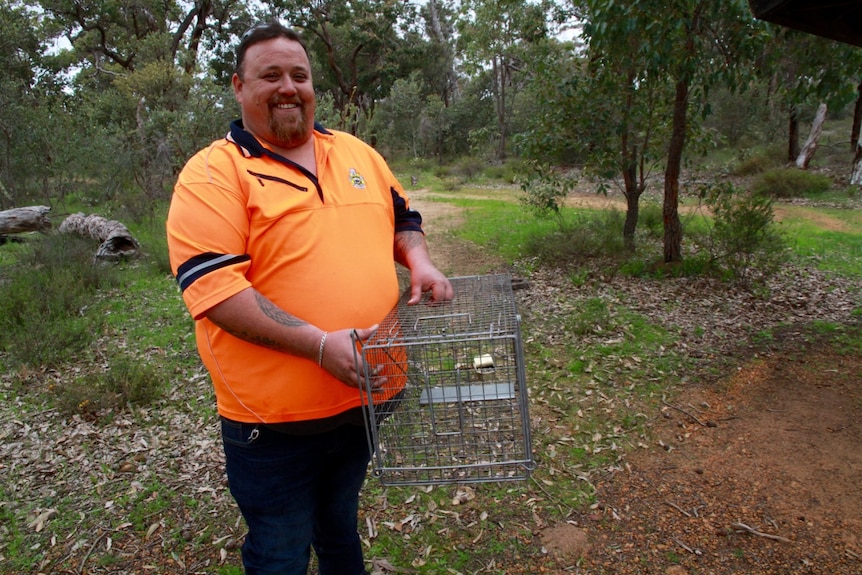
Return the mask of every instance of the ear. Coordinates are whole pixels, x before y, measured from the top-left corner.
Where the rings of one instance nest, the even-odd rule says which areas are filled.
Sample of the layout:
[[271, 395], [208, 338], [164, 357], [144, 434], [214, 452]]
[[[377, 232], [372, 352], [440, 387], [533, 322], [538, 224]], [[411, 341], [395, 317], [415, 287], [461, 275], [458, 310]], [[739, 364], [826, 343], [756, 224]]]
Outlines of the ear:
[[241, 103], [242, 99], [242, 93], [243, 83], [241, 79], [239, 78], [238, 74], [234, 73], [232, 77], [232, 83], [234, 91], [235, 99]]

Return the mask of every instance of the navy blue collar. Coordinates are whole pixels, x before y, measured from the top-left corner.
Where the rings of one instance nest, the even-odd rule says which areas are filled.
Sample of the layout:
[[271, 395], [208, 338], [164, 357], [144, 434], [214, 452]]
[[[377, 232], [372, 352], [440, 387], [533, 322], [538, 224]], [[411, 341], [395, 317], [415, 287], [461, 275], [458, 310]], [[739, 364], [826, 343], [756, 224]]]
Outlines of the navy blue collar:
[[[318, 181], [316, 177], [304, 167], [289, 159], [266, 148], [249, 132], [245, 130], [241, 119], [237, 119], [230, 123], [230, 130], [226, 137], [230, 141], [239, 147], [244, 156], [257, 157], [267, 156], [280, 162], [293, 167], [299, 170], [307, 176], [316, 186], [319, 195], [323, 200], [323, 194]], [[330, 135], [332, 134], [321, 125], [315, 121], [314, 126], [314, 130], [323, 134]]]
[[[241, 119], [231, 121], [228, 139], [243, 148], [245, 154], [254, 157], [261, 157], [265, 155], [283, 162], [294, 164], [282, 156], [267, 149], [249, 132], [245, 130]], [[323, 134], [332, 135], [329, 131], [316, 121], [314, 122], [314, 130]]]

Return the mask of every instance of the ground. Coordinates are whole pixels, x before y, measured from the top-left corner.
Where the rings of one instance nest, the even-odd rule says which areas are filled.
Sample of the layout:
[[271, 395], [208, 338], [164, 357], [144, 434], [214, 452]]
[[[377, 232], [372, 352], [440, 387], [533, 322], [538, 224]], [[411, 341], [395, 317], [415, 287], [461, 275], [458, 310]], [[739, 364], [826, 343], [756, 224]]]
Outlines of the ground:
[[[860, 283], [809, 269], [783, 269], [760, 293], [707, 278], [633, 278], [601, 268], [570, 270], [533, 266], [515, 296], [529, 332], [525, 345], [568, 351], [558, 318], [578, 317], [581, 302], [601, 299], [611, 314], [621, 309], [673, 332], [674, 355], [688, 354], [685, 370], [662, 375], [652, 403], [629, 405], [625, 390], [644, 379], [627, 380], [634, 357], [602, 357], [610, 375], [590, 389], [565, 384], [567, 357], [544, 357], [548, 385], [530, 387], [534, 451], [539, 467], [511, 507], [494, 500], [493, 517], [483, 519], [482, 493], [459, 509], [448, 508], [448, 498], [413, 494], [402, 502], [385, 494], [367, 499], [362, 534], [393, 528], [407, 540], [415, 530], [433, 528], [436, 535], [451, 533], [457, 549], [472, 554], [461, 575], [655, 574], [660, 575], [802, 574], [859, 575], [862, 569], [862, 355], [835, 346], [838, 335], [822, 326], [860, 333]], [[244, 526], [227, 489], [217, 423], [202, 406], [213, 401], [206, 373], [200, 368], [170, 389], [159, 405], [109, 413], [100, 420], [83, 414], [70, 417], [52, 406], [21, 414], [19, 398], [11, 374], [0, 374], [0, 437], [0, 573], [68, 574], [235, 573]], [[573, 508], [543, 489], [543, 479], [568, 488], [567, 468], [552, 478], [550, 449], [573, 439], [572, 417], [560, 422], [551, 410], [560, 406], [626, 415], [638, 420], [634, 438], [612, 430], [604, 438], [588, 440], [592, 463], [598, 446], [611, 452], [606, 463], [573, 476], [595, 488], [594, 501]], [[506, 263], [451, 233], [465, 214], [449, 202], [433, 201], [428, 192], [411, 190], [412, 202], [425, 218], [432, 258], [448, 276], [517, 271]], [[608, 322], [609, 329], [578, 334], [578, 348], [585, 349], [644, 334]], [[29, 375], [35, 394], [61, 388], [77, 375], [74, 370], [35, 370]], [[367, 554], [373, 575], [416, 572], [402, 556], [392, 565], [384, 550]], [[573, 202], [603, 205], [617, 200], [587, 194], [573, 197]], [[9, 566], [7, 558], [24, 563], [33, 556], [32, 570]], [[541, 395], [561, 393], [559, 403], [550, 406]], [[820, 225], [840, 227], [840, 221], [821, 220]], [[447, 566], [435, 573], [458, 575]]]
[[[656, 440], [626, 455], [624, 470], [604, 475], [597, 483], [596, 505], [589, 511], [537, 533], [537, 541], [557, 560], [554, 567], [540, 567], [543, 573], [648, 573], [672, 575], [758, 573], [862, 574], [862, 356], [847, 354], [791, 329], [783, 330], [769, 344], [756, 349], [734, 338], [732, 323], [745, 324], [747, 310], [753, 317], [776, 315], [790, 309], [801, 318], [799, 308], [846, 308], [847, 302], [828, 303], [808, 287], [795, 294], [788, 287], [784, 307], [760, 309], [740, 296], [735, 314], [728, 312], [725, 326], [706, 325], [715, 315], [692, 309], [691, 322], [701, 321], [707, 333], [720, 332], [724, 339], [692, 346], [692, 353], [706, 354], [711, 349], [728, 359], [726, 372], [717, 377], [692, 378], [654, 416], [653, 433]], [[460, 217], [457, 209], [443, 202], [424, 202], [422, 191], [412, 193], [414, 205], [425, 215], [434, 259], [450, 276], [498, 270], [502, 264], [445, 232]], [[675, 285], [664, 297], [674, 297], [674, 290], [691, 289]]]

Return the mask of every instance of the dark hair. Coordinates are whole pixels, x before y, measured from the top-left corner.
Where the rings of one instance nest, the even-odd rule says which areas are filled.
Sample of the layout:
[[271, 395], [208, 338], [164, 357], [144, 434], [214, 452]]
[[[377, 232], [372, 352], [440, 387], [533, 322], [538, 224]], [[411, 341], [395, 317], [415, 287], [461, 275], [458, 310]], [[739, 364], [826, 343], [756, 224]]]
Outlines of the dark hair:
[[283, 25], [277, 20], [272, 20], [267, 22], [260, 22], [252, 26], [241, 36], [239, 45], [236, 50], [236, 73], [242, 80], [245, 55], [249, 47], [257, 43], [282, 37], [299, 43], [307, 55], [307, 49], [300, 34], [294, 30]]

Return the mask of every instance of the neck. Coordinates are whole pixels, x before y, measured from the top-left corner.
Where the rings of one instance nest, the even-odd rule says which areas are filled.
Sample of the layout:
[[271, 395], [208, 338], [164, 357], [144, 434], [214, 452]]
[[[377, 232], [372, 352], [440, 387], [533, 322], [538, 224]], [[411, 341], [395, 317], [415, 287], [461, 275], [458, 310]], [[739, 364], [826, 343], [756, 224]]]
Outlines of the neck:
[[309, 137], [308, 140], [299, 146], [287, 148], [276, 146], [271, 147], [273, 151], [298, 164], [316, 176], [317, 175], [313, 137]]

